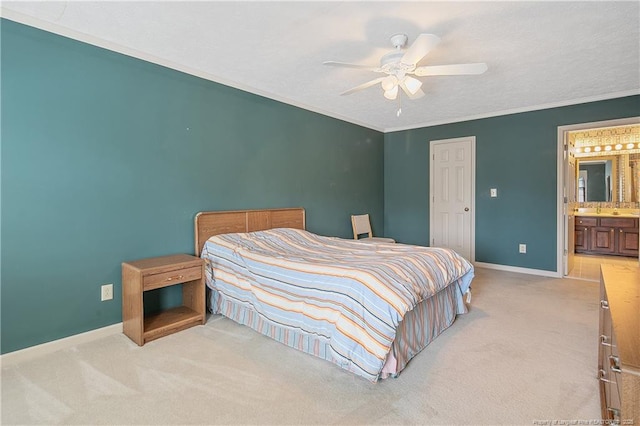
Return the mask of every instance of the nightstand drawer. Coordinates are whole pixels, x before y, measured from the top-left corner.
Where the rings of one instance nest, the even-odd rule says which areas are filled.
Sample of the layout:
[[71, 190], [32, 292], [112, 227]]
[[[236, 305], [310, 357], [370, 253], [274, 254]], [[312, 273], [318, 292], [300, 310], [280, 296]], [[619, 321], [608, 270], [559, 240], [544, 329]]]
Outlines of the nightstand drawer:
[[158, 274], [144, 276], [143, 281], [143, 287], [145, 291], [168, 286], [201, 279], [202, 275], [202, 267], [192, 267], [190, 268], [180, 269]]

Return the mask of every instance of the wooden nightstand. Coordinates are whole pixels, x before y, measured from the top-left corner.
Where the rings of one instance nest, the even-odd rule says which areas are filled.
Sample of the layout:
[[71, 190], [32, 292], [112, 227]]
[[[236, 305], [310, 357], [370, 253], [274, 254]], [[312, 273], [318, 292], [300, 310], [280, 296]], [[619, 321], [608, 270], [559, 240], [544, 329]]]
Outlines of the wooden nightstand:
[[[202, 259], [194, 256], [182, 254], [144, 259], [122, 263], [123, 315], [123, 332], [136, 343], [141, 346], [150, 341], [164, 336], [205, 322], [205, 300], [204, 263]], [[182, 306], [176, 307], [150, 315], [144, 316], [144, 291], [182, 284]]]

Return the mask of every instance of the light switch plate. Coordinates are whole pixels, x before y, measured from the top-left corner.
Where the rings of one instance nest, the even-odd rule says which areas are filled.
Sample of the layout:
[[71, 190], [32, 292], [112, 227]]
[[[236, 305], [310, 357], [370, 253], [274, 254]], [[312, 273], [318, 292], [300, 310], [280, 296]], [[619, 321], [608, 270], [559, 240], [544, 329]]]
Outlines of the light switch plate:
[[490, 191], [490, 196], [493, 198], [497, 197], [497, 188], [491, 188]]

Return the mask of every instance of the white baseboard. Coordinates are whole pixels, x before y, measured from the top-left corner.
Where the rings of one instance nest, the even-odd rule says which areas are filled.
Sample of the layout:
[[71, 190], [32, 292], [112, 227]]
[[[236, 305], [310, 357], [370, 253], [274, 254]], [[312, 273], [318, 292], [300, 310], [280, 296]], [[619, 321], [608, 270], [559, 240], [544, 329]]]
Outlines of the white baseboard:
[[475, 262], [474, 265], [475, 266], [488, 269], [492, 269], [513, 272], [534, 275], [556, 278], [562, 278], [562, 274], [555, 271], [550, 271], [534, 269], [518, 267], [496, 264], [487, 263], [479, 262]]
[[[0, 365], [3, 367], [36, 358], [37, 357], [80, 344], [96, 340], [100, 338], [121, 333], [123, 332], [123, 323], [118, 323], [112, 325], [71, 336], [20, 350], [4, 354], [0, 356]], [[478, 262], [474, 262], [474, 266], [484, 268], [549, 277], [562, 278], [562, 275], [554, 271], [549, 271]]]
[[54, 352], [80, 344], [92, 341], [108, 336], [118, 334], [123, 332], [123, 323], [119, 323], [82, 333], [45, 343], [12, 352], [7, 353], [0, 356], [0, 365], [3, 367], [29, 360]]

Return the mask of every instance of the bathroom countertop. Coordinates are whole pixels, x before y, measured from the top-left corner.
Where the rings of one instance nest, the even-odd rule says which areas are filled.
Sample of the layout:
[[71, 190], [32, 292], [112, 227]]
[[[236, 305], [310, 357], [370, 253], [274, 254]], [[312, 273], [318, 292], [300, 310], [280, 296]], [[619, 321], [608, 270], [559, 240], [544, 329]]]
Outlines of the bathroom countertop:
[[626, 218], [639, 218], [640, 216], [638, 212], [630, 211], [621, 211], [616, 214], [612, 211], [609, 210], [605, 211], [604, 209], [599, 213], [594, 210], [592, 211], [580, 211], [574, 212], [575, 216], [592, 217], [603, 217]]

